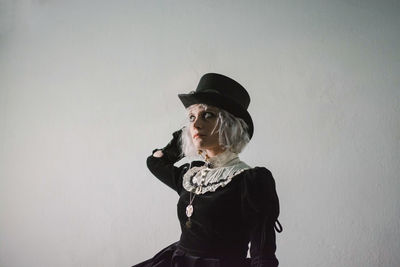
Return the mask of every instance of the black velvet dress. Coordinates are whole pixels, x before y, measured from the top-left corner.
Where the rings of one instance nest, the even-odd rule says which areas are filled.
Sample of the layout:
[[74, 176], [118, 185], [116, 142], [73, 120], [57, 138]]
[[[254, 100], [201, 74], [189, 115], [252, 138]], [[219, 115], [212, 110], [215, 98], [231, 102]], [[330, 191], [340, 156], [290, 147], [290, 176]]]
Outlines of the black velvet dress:
[[[191, 227], [187, 226], [186, 208], [189, 203], [190, 193], [183, 188], [182, 181], [183, 176], [189, 168], [189, 164], [185, 164], [179, 167], [174, 166], [174, 162], [169, 161], [167, 157], [160, 158], [149, 156], [147, 160], [147, 165], [151, 172], [160, 180], [178, 193], [179, 199], [177, 206], [177, 212], [182, 232], [179, 241], [174, 243], [163, 249], [152, 258], [133, 267], [242, 267], [246, 266], [257, 267], [278, 267], [278, 261], [275, 255], [276, 246], [275, 239], [275, 223], [279, 223], [277, 219], [279, 212], [279, 203], [275, 188], [275, 183], [271, 172], [263, 167], [257, 167], [246, 170], [237, 175], [225, 187], [220, 187], [214, 192], [207, 192], [196, 196], [193, 202], [194, 211], [191, 217]], [[204, 162], [196, 161], [191, 163], [191, 167], [204, 165]], [[249, 244], [250, 243], [250, 258], [246, 258]]]

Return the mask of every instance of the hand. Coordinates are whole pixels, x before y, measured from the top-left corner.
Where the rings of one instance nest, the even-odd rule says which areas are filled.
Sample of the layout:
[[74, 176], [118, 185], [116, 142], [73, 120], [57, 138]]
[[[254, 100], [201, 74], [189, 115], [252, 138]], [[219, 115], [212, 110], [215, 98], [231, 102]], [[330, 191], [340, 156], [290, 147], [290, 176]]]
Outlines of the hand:
[[182, 129], [181, 129], [177, 131], [176, 131], [172, 134], [173, 138], [165, 147], [160, 150], [159, 150], [154, 153], [156, 157], [165, 157], [171, 162], [176, 162], [183, 158], [184, 156], [181, 149], [181, 141]]
[[164, 155], [162, 151], [163, 150], [158, 150], [153, 153], [153, 157], [155, 157], [159, 158], [163, 156]]

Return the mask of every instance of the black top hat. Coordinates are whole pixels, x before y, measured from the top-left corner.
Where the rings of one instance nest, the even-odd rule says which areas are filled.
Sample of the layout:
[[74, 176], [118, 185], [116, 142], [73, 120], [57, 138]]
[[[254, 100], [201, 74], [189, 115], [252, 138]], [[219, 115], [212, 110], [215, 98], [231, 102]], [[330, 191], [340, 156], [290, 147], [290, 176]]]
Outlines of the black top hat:
[[251, 139], [254, 131], [253, 121], [247, 110], [250, 102], [250, 97], [246, 89], [233, 79], [223, 75], [215, 73], [208, 73], [202, 76], [196, 89], [188, 94], [179, 94], [178, 96], [186, 108], [194, 104], [204, 104], [214, 106], [225, 110], [235, 116], [244, 120], [248, 127], [249, 138]]

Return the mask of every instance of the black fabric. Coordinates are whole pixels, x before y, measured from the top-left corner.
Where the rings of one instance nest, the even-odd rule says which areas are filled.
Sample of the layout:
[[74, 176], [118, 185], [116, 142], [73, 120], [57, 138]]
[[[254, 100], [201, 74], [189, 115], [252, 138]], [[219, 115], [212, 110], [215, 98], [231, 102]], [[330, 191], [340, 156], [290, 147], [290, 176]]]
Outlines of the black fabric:
[[250, 259], [227, 259], [204, 257], [194, 256], [187, 252], [183, 247], [179, 245], [179, 242], [176, 242], [163, 249], [152, 258], [148, 260], [138, 264], [132, 267], [245, 267], [250, 267], [251, 265]]
[[182, 129], [175, 131], [172, 135], [173, 137], [169, 143], [163, 148], [161, 150], [169, 162], [176, 162], [183, 158], [184, 155], [183, 155], [180, 142], [182, 133]]
[[[274, 180], [270, 171], [263, 167], [256, 167], [245, 171], [235, 176], [231, 182], [224, 187], [220, 187], [215, 191], [196, 196], [193, 202], [194, 211], [191, 219], [192, 225], [189, 229], [186, 225], [187, 219], [185, 211], [189, 202], [190, 193], [185, 190], [182, 185], [182, 177], [189, 167], [189, 163], [176, 168], [166, 157], [157, 158], [150, 155], [147, 160], [147, 165], [151, 172], [160, 180], [178, 193], [179, 197], [177, 211], [182, 233], [179, 241], [161, 251], [153, 258], [134, 267], [151, 266], [156, 267], [169, 266], [181, 267], [188, 266], [231, 266], [274, 267], [278, 266], [278, 261], [275, 256], [276, 249], [274, 224], [279, 214], [279, 201], [276, 193]], [[251, 243], [250, 250], [251, 259], [246, 259], [249, 241]], [[201, 166], [204, 162], [193, 162], [191, 166]], [[177, 253], [182, 253], [180, 262], [176, 260]], [[178, 263], [186, 260], [186, 264]], [[230, 261], [230, 265], [223, 265]]]

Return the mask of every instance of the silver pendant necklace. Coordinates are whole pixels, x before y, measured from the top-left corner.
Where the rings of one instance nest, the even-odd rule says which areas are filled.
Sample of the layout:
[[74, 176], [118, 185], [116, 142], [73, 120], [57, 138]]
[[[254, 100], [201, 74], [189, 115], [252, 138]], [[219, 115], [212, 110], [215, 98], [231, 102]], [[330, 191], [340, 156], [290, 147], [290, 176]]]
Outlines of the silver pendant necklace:
[[[187, 218], [186, 225], [187, 228], [191, 228], [192, 224], [191, 220], [191, 216], [193, 215], [194, 210], [193, 206], [193, 202], [196, 196], [196, 193], [192, 194], [194, 193], [190, 192], [189, 201], [189, 203], [187, 207], [186, 208], [186, 214]], [[210, 170], [209, 167], [210, 165], [207, 161], [207, 167], [208, 168], [201, 170], [201, 178], [199, 186], [196, 188], [196, 192], [201, 192], [201, 190], [204, 185], [205, 179], [207, 175], [207, 174]]]
[[191, 221], [191, 217], [193, 213], [193, 206], [192, 204], [195, 197], [195, 194], [192, 198], [192, 192], [190, 192], [190, 200], [189, 204], [186, 208], [186, 214], [187, 218], [188, 218], [186, 222], [186, 226], [187, 228], [191, 228], [192, 223]]

